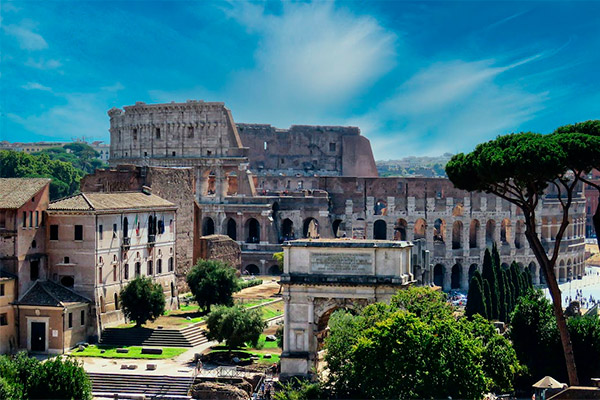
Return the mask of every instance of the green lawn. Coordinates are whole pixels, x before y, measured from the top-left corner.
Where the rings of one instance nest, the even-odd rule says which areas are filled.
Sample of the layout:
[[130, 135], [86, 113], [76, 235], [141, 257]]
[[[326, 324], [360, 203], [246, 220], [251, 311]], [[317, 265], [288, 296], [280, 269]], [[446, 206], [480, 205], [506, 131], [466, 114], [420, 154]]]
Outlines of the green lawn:
[[[267, 353], [271, 355], [270, 359], [264, 357], [266, 353], [259, 352], [250, 350], [240, 350], [248, 356], [244, 358], [250, 358], [251, 356], [255, 356], [259, 357], [258, 362], [262, 364], [267, 364], [276, 363], [280, 361], [280, 354], [272, 353]], [[209, 353], [224, 352], [229, 351], [225, 349], [216, 349], [218, 350], [213, 350]]]
[[277, 302], [275, 303], [266, 305], [266, 306], [261, 307], [261, 310], [263, 315], [263, 319], [267, 320], [274, 317], [279, 316], [283, 314], [283, 310], [284, 304], [283, 302]]
[[262, 334], [261, 335], [259, 339], [259, 344], [257, 347], [261, 348], [261, 343], [262, 345], [262, 349], [278, 349], [277, 342], [275, 341], [266, 341], [266, 335]]
[[[82, 351], [77, 350], [73, 350], [71, 354], [72, 356], [83, 357], [117, 358], [124, 359], [166, 359], [175, 357], [190, 349], [184, 348], [175, 348], [171, 347], [167, 348], [163, 348], [163, 353], [159, 355], [153, 354], [141, 354], [142, 347], [138, 346], [125, 346], [121, 347], [97, 345], [90, 345]], [[116, 348], [126, 348], [130, 351], [127, 353], [117, 353]], [[103, 349], [105, 353], [101, 353]]]
[[276, 299], [271, 298], [268, 298], [264, 299], [237, 299], [235, 304], [239, 304], [247, 308], [263, 304], [274, 300]]

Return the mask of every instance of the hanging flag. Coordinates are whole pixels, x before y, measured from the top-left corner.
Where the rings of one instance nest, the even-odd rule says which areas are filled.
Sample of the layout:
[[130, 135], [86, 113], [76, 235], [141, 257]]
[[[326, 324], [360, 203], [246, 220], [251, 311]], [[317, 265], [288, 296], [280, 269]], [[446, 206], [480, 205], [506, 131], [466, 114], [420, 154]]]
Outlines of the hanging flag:
[[140, 228], [138, 220], [138, 215], [136, 214], [135, 220], [134, 224], [136, 228], [135, 227], [136, 231], [136, 236], [139, 236], [140, 232], [139, 234]]

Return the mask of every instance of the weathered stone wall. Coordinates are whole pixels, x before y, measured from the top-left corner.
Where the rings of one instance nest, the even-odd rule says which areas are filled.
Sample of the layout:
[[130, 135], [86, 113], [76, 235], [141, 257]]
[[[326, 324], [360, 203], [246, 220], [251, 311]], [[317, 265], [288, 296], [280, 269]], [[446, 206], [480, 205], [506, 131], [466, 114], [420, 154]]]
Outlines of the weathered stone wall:
[[226, 235], [216, 235], [201, 236], [197, 242], [198, 258], [209, 260], [218, 260], [229, 264], [233, 267], [239, 270], [241, 266], [241, 250], [239, 244]]
[[294, 125], [287, 129], [278, 129], [268, 124], [237, 124], [238, 129], [243, 145], [249, 148], [248, 156], [251, 170], [259, 175], [276, 175], [282, 171], [293, 171], [292, 175], [298, 173], [308, 176], [314, 175], [347, 176], [378, 176], [369, 140], [361, 135], [358, 127], [322, 126], [304, 126]]

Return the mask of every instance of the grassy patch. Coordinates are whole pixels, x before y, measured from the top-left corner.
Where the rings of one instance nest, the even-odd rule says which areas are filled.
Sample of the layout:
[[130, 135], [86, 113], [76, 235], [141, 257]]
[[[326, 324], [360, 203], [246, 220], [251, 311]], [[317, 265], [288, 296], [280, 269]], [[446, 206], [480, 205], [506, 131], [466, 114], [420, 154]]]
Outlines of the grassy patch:
[[[159, 355], [155, 354], [141, 354], [142, 347], [138, 346], [125, 346], [121, 347], [98, 345], [91, 345], [82, 350], [84, 351], [76, 350], [72, 351], [71, 355], [79, 357], [119, 358], [122, 359], [166, 359], [175, 357], [190, 349], [184, 348], [175, 348], [171, 347], [167, 348], [163, 348], [163, 353]], [[127, 353], [117, 353], [116, 348], [126, 348], [130, 351]]]
[[278, 316], [283, 315], [283, 309], [284, 305], [283, 302], [276, 302], [276, 303], [265, 305], [267, 306], [261, 307], [261, 310], [263, 315], [263, 319], [269, 319]]
[[247, 308], [260, 305], [275, 300], [271, 298], [266, 298], [264, 299], [237, 299], [236, 303], [246, 308]]
[[[250, 358], [250, 357], [255, 356], [259, 358], [257, 361], [262, 364], [269, 364], [276, 363], [280, 361], [280, 354], [259, 352], [250, 350], [240, 350], [236, 351], [245, 355], [246, 356], [240, 359], [243, 361]], [[218, 348], [220, 349], [213, 350], [209, 353], [223, 352], [227, 352], [229, 350]], [[271, 354], [271, 358], [265, 358], [265, 354]]]
[[266, 335], [262, 334], [259, 339], [258, 343], [257, 348], [264, 349], [279, 349], [276, 341], [266, 341]]

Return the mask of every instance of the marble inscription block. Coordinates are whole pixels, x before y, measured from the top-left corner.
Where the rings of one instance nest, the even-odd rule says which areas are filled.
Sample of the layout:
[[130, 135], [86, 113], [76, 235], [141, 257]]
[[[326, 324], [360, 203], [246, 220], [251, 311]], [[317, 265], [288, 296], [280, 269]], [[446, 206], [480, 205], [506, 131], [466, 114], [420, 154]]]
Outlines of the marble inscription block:
[[362, 275], [366, 275], [373, 274], [373, 268], [372, 255], [369, 253], [310, 253], [310, 269], [312, 273], [329, 274], [339, 274]]

